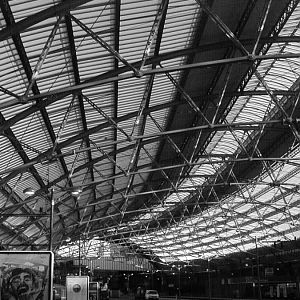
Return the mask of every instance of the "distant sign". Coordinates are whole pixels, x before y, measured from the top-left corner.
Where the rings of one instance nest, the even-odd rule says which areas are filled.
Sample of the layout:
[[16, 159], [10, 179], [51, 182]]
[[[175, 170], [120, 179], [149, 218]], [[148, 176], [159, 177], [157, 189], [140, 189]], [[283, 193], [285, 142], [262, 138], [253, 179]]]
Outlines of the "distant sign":
[[89, 292], [89, 277], [87, 276], [68, 276], [67, 275], [66, 280], [67, 299], [76, 300], [88, 300]]
[[272, 267], [266, 267], [265, 270], [265, 274], [266, 278], [268, 276], [273, 276], [274, 274], [274, 268]]

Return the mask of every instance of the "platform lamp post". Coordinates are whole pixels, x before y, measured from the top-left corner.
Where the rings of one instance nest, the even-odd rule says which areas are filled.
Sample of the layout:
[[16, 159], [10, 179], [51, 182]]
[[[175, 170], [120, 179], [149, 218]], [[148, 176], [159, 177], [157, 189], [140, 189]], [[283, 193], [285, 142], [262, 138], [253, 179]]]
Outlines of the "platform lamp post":
[[77, 275], [81, 276], [81, 238], [79, 234], [78, 247], [78, 258], [79, 270], [79, 274]]
[[208, 281], [208, 299], [210, 300], [212, 297], [211, 282], [210, 266], [210, 258], [208, 258], [207, 261], [207, 265]]
[[[54, 197], [54, 192], [53, 188], [50, 188], [50, 206], [51, 204], [50, 211], [50, 216], [49, 214], [50, 220], [50, 228], [49, 239], [49, 243], [48, 250], [51, 251], [52, 251], [53, 247], [53, 223], [54, 205], [55, 204]], [[23, 193], [28, 196], [33, 196], [35, 195], [35, 191], [33, 188], [29, 187], [24, 189]]]
[[53, 225], [54, 209], [54, 204], [55, 206], [54, 197], [54, 191], [52, 187], [50, 190], [50, 200], [51, 204], [50, 213], [50, 228], [49, 245], [49, 251], [52, 251], [53, 247]]
[[[51, 251], [52, 251], [53, 247], [53, 232], [54, 222], [53, 224], [54, 216], [54, 208], [55, 204], [54, 193], [54, 187], [52, 187], [48, 190], [50, 190], [50, 205], [51, 205], [50, 209], [50, 213], [49, 218], [50, 216], [49, 243], [48, 250]], [[82, 191], [82, 189], [78, 187], [74, 188], [62, 189], [59, 191], [70, 191], [72, 195], [72, 196], [77, 197]], [[35, 195], [35, 191], [32, 187], [28, 187], [23, 190], [23, 193], [27, 195], [28, 196], [33, 196]]]
[[178, 270], [178, 282], [179, 280], [178, 284], [179, 288], [178, 294], [178, 298], [181, 299], [181, 268], [179, 265]]
[[255, 235], [255, 242], [256, 256], [257, 272], [258, 289], [258, 299], [261, 300], [262, 300], [261, 284], [260, 275], [260, 267], [259, 265], [260, 263], [258, 251], [257, 238]]
[[[175, 298], [180, 300], [181, 298], [181, 277], [180, 279], [181, 266], [172, 265], [173, 269], [174, 267], [176, 271], [175, 275], [175, 277], [178, 272], [178, 284], [176, 296], [177, 297]], [[175, 284], [176, 282], [176, 276], [175, 278]]]

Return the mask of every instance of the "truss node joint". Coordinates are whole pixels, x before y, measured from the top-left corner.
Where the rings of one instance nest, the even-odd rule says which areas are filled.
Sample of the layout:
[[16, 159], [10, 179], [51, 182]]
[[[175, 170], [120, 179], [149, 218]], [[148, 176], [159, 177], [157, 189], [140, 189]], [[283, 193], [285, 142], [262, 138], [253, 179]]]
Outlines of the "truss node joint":
[[140, 78], [144, 75], [144, 72], [141, 70], [136, 70], [134, 73], [135, 77]]
[[38, 159], [38, 163], [39, 162], [44, 165], [45, 164], [49, 164], [53, 163], [57, 161], [57, 157], [50, 154], [50, 155], [43, 156]]
[[280, 183], [278, 182], [274, 182], [270, 183], [270, 186], [273, 187], [279, 187], [280, 185]]
[[25, 95], [20, 96], [18, 98], [20, 103], [23, 104], [27, 104], [28, 102], [28, 97]]
[[253, 54], [248, 54], [248, 60], [250, 61], [254, 61], [256, 58], [257, 57]]
[[299, 119], [289, 117], [284, 119], [283, 119], [282, 123], [284, 124], [282, 125], [297, 125], [297, 124], [299, 121]]

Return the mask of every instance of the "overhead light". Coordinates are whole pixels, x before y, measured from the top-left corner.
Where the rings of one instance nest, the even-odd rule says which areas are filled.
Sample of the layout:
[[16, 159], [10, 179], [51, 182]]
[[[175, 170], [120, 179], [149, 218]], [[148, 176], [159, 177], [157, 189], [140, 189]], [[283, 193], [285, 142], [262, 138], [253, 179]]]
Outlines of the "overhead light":
[[35, 194], [35, 190], [33, 188], [29, 187], [27, 189], [26, 187], [23, 191], [23, 193], [29, 196], [31, 196]]
[[82, 192], [82, 188], [75, 188], [71, 190], [71, 192], [72, 196], [77, 196]]
[[68, 243], [72, 240], [70, 239], [72, 238], [68, 237], [64, 240]]

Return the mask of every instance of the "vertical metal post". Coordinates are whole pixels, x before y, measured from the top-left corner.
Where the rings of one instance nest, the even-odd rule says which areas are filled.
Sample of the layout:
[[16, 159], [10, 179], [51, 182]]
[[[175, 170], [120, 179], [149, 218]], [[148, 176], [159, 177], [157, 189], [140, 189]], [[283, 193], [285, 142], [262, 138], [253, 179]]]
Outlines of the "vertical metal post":
[[252, 295], [254, 299], [256, 296], [255, 286], [254, 273], [254, 264], [253, 257], [251, 261], [252, 277], [252, 293], [254, 295]]
[[79, 247], [78, 252], [79, 266], [79, 276], [81, 276], [81, 244], [80, 235], [79, 237]]
[[178, 268], [179, 279], [178, 277], [179, 281], [179, 285], [178, 283], [179, 288], [178, 293], [178, 299], [180, 300], [181, 298], [181, 267]]
[[51, 206], [50, 211], [50, 228], [49, 245], [49, 251], [52, 251], [53, 247], [53, 225], [54, 209], [54, 192], [52, 187], [50, 190], [50, 202]]
[[257, 241], [257, 237], [255, 237], [256, 253], [257, 270], [258, 287], [258, 299], [261, 300], [262, 300], [261, 288], [260, 279], [260, 270], [259, 263], [260, 265], [258, 251]]
[[210, 272], [210, 268], [209, 257], [208, 259], [208, 270], [207, 268], [208, 274], [208, 299], [211, 299], [211, 281]]
[[153, 271], [152, 269], [151, 272], [151, 288], [154, 289], [155, 289], [154, 284]]

